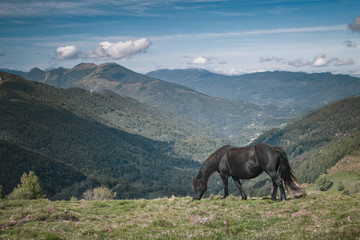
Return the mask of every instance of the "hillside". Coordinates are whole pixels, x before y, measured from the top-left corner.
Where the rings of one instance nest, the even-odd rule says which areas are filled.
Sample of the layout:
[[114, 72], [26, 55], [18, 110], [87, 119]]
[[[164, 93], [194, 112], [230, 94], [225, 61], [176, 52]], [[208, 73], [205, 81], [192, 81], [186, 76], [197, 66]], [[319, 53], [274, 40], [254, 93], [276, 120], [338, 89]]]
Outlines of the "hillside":
[[253, 144], [264, 142], [268, 143], [272, 145], [281, 146], [285, 149], [290, 158], [293, 158], [304, 153], [320, 147], [324, 146], [334, 140], [338, 140], [356, 134], [360, 132], [360, 96], [357, 96], [344, 99], [323, 107], [300, 119], [295, 120], [281, 129], [273, 129], [265, 133], [253, 142]]
[[16, 201], [0, 200], [0, 239], [279, 239], [283, 240], [292, 239], [357, 239], [360, 233], [360, 214], [359, 205], [360, 197], [359, 193], [348, 196], [315, 192], [306, 197], [282, 202], [275, 202], [264, 199], [250, 199], [242, 202], [238, 197], [231, 196], [224, 200], [217, 196], [199, 201], [191, 201], [191, 198], [163, 198], [151, 200], [80, 201], [49, 201], [45, 200], [25, 201]]
[[[95, 115], [101, 117], [100, 121], [108, 125], [118, 128], [127, 132], [137, 134], [154, 140], [165, 141], [173, 144], [176, 153], [184, 157], [199, 161], [204, 159], [209, 152], [213, 149], [226, 143], [224, 139], [217, 139], [216, 131], [211, 127], [206, 128], [202, 125], [184, 118], [179, 117], [149, 105], [141, 103], [131, 98], [122, 96], [108, 90], [99, 93], [95, 92], [91, 92], [78, 88], [71, 89], [51, 89], [59, 95], [81, 107], [86, 109]], [[211, 150], [207, 150], [210, 146]]]
[[[0, 72], [0, 111], [7, 114], [0, 114], [0, 139], [9, 142], [20, 145], [71, 165], [79, 170], [85, 175], [108, 179], [117, 179], [119, 184], [124, 182], [137, 183], [137, 196], [151, 196], [151, 194], [167, 195], [175, 193], [182, 194], [189, 194], [194, 169], [199, 168], [199, 163], [176, 157], [173, 150], [172, 146], [164, 142], [150, 140], [139, 135], [131, 134], [116, 128], [104, 124], [105, 120], [83, 106], [80, 106], [58, 94], [58, 90], [43, 84], [28, 81], [14, 75]], [[122, 189], [125, 185], [117, 188]]]
[[153, 77], [175, 83], [184, 85], [203, 93], [214, 96], [230, 99], [239, 99], [258, 104], [272, 104], [278, 106], [294, 107], [297, 109], [304, 109], [308, 108], [313, 109], [346, 97], [360, 94], [360, 79], [345, 75], [334, 75], [330, 73], [318, 73], [310, 74], [299, 72], [284, 72], [278, 71], [247, 74], [236, 76], [229, 76], [208, 72], [210, 71], [199, 69], [176, 69], [174, 70], [162, 69], [147, 73], [147, 75]]
[[247, 144], [263, 132], [273, 127], [278, 126], [288, 121], [294, 113], [287, 108], [280, 108], [273, 106], [268, 106], [258, 105], [246, 102], [240, 100], [232, 101], [214, 97], [195, 91], [187, 87], [157, 79], [134, 72], [119, 65], [114, 63], [108, 63], [99, 65], [83, 63], [78, 65], [71, 69], [60, 68], [45, 72], [38, 69], [33, 69], [27, 73], [23, 73], [22, 76], [30, 80], [38, 81], [60, 88], [80, 87], [88, 90], [100, 92], [104, 90], [110, 90], [120, 95], [131, 97], [143, 103], [154, 106], [164, 111], [168, 112], [197, 123], [207, 128], [203, 133], [208, 137], [215, 138], [227, 138], [231, 141], [240, 145]]
[[[357, 164], [360, 164], [359, 158], [355, 158], [350, 162], [346, 165], [343, 159], [348, 155], [354, 154], [360, 151], [360, 133], [355, 134], [355, 135], [341, 139], [342, 140], [333, 141], [325, 146], [326, 147], [317, 148], [311, 151], [301, 155], [297, 157], [293, 160], [296, 171], [297, 179], [298, 177], [299, 182], [314, 183], [318, 177], [322, 174], [330, 173], [332, 174], [338, 172], [346, 171], [348, 172], [355, 171], [359, 171]], [[359, 162], [356, 164], [356, 160]], [[347, 157], [351, 158], [350, 156]]]

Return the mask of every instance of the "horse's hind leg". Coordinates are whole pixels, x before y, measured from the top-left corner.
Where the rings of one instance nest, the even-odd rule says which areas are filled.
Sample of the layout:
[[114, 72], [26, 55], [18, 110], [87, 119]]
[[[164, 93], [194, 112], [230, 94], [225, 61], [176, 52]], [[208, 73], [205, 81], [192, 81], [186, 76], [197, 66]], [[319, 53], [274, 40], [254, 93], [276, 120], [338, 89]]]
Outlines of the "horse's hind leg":
[[271, 199], [275, 201], [276, 199], [277, 192], [278, 186], [274, 180], [272, 180], [273, 186], [273, 191]]
[[246, 200], [247, 198], [247, 196], [244, 191], [241, 184], [240, 180], [237, 178], [233, 178], [233, 180], [234, 180], [237, 187], [240, 192], [242, 199], [242, 200]]
[[[274, 189], [272, 197], [273, 201], [275, 196], [275, 200], [276, 198], [277, 187], [279, 187], [280, 191], [280, 201], [286, 200], [286, 196], [284, 186], [281, 179], [274, 170], [274, 172], [273, 172], [268, 172], [268, 174], [272, 180], [273, 182]], [[277, 186], [275, 192], [275, 185]]]

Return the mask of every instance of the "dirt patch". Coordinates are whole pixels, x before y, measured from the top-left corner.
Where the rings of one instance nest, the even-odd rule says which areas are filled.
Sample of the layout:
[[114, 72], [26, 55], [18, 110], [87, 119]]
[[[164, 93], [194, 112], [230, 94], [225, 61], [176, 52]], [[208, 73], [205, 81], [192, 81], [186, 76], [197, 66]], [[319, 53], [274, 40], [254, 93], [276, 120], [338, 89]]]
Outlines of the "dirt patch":
[[19, 220], [11, 220], [10, 222], [6, 224], [2, 224], [0, 225], [0, 229], [6, 229], [12, 226], [19, 225], [33, 220], [33, 217], [31, 215], [27, 215], [27, 216]]
[[75, 212], [65, 212], [61, 214], [56, 218], [61, 221], [65, 221], [78, 222], [79, 220], [79, 219], [76, 215], [75, 217]]
[[314, 219], [315, 220], [319, 219], [318, 218], [317, 216], [306, 210], [301, 210], [299, 211], [291, 214], [291, 216], [292, 218], [299, 217], [303, 215], [307, 215]]
[[215, 220], [216, 217], [212, 215], [208, 217], [201, 217], [197, 215], [192, 215], [187, 218], [191, 221], [196, 225], [200, 225], [208, 223], [214, 220]]
[[275, 214], [273, 212], [269, 211], [265, 211], [262, 215], [261, 213], [261, 218], [265, 218], [274, 216]]

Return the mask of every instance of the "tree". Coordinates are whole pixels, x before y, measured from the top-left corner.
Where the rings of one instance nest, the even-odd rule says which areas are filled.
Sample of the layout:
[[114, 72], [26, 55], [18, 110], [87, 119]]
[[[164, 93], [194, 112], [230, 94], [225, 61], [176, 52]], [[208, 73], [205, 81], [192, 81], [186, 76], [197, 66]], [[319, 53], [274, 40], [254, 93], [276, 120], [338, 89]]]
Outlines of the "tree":
[[23, 173], [22, 177], [21, 178], [21, 184], [18, 184], [18, 186], [14, 188], [13, 192], [7, 197], [10, 199], [26, 199], [30, 200], [31, 199], [35, 199], [44, 198], [45, 196], [43, 193], [38, 177], [36, 176], [34, 172], [30, 171], [29, 174]]

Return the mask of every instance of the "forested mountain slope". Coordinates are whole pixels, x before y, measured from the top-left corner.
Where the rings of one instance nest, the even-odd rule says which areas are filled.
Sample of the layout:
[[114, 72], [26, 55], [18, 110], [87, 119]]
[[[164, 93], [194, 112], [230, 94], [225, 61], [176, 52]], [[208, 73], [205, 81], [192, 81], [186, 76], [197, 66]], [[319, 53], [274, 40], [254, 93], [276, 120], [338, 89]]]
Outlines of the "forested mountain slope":
[[266, 142], [272, 145], [282, 146], [291, 158], [293, 158], [305, 152], [324, 146], [334, 140], [338, 140], [342, 138], [351, 136], [360, 132], [360, 96], [346, 98], [321, 108], [302, 118], [295, 120], [282, 129], [273, 129], [265, 133], [252, 143]]
[[[0, 72], [0, 109], [1, 113], [0, 120], [0, 139], [12, 143], [28, 148], [71, 165], [79, 170], [85, 175], [92, 175], [101, 178], [117, 179], [133, 183], [137, 182], [139, 186], [143, 185], [146, 192], [140, 192], [138, 196], [146, 196], [155, 192], [163, 194], [169, 194], [176, 192], [182, 194], [188, 193], [190, 189], [192, 172], [184, 169], [198, 168], [199, 164], [193, 161], [179, 158], [175, 155], [172, 146], [164, 142], [150, 140], [139, 135], [131, 134], [114, 127], [109, 124], [105, 125], [106, 121], [100, 116], [57, 93], [57, 89], [38, 83], [28, 81], [14, 75]], [[1, 159], [6, 162], [11, 159]]]

